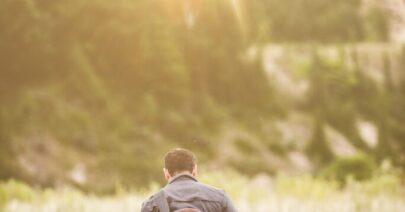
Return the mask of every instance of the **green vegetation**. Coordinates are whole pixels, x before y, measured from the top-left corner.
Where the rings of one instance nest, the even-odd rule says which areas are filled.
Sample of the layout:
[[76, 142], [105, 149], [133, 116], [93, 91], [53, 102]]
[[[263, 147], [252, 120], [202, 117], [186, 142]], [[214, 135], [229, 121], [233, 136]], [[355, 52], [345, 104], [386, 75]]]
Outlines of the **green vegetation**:
[[[400, 176], [387, 172], [383, 172], [364, 182], [351, 181], [348, 187], [340, 189], [337, 182], [315, 178], [309, 176], [295, 177], [280, 175], [272, 179], [265, 175], [251, 179], [232, 171], [225, 171], [220, 173], [203, 174], [200, 179], [204, 182], [217, 186], [223, 187], [234, 201], [237, 208], [241, 211], [253, 210], [258, 212], [273, 211], [291, 211], [314, 210], [320, 209], [330, 211], [339, 211], [344, 210], [350, 212], [359, 211], [402, 211], [405, 207], [403, 199], [404, 192], [403, 187], [398, 187], [400, 180]], [[127, 211], [138, 211], [143, 200], [157, 189], [157, 185], [152, 185], [149, 191], [139, 192], [117, 188], [115, 193], [107, 196], [94, 196], [90, 194], [86, 194], [71, 188], [60, 188], [56, 190], [49, 190], [27, 189], [26, 184], [10, 181], [0, 184], [0, 192], [7, 197], [7, 204], [2, 204], [4, 211], [9, 212], [23, 211], [27, 212], [48, 210], [53, 211]]]
[[[67, 0], [50, 2], [38, 0], [0, 0], [0, 180], [6, 182], [0, 190], [0, 201], [4, 204], [14, 198], [20, 201], [36, 201], [37, 188], [54, 187], [66, 184], [86, 193], [111, 194], [120, 186], [141, 189], [153, 182], [163, 183], [161, 176], [162, 156], [170, 148], [180, 146], [194, 150], [202, 164], [214, 167], [228, 167], [250, 178], [262, 173], [274, 175], [280, 172], [320, 174], [324, 169], [333, 180], [345, 182], [348, 175], [353, 175], [354, 179], [374, 180], [372, 161], [378, 164], [387, 159], [396, 167], [405, 168], [405, 134], [405, 79], [402, 73], [405, 68], [405, 47], [383, 43], [377, 48], [373, 42], [386, 42], [390, 36], [390, 13], [379, 4], [365, 5], [359, 0], [340, 0], [332, 3], [326, 0], [257, 0], [243, 1], [197, 0], [193, 1], [161, 0]], [[353, 154], [363, 152], [365, 157], [340, 159], [339, 146]], [[87, 200], [97, 202], [98, 198], [78, 196]], [[235, 183], [251, 180], [236, 177]], [[275, 49], [276, 53], [269, 56], [265, 53]]]
[[329, 166], [325, 168], [323, 175], [328, 178], [333, 178], [342, 184], [344, 184], [348, 178], [352, 178], [356, 180], [366, 180], [372, 178], [375, 167], [373, 160], [368, 156], [364, 154], [359, 154], [357, 155], [344, 157], [340, 157], [333, 161]]

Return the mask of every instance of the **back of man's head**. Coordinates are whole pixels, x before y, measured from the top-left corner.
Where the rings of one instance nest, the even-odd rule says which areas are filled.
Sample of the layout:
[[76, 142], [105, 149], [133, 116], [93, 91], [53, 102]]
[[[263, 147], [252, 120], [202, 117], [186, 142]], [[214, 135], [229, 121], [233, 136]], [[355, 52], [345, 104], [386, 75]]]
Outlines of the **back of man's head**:
[[196, 159], [194, 155], [191, 151], [184, 149], [180, 148], [176, 148], [171, 150], [166, 154], [165, 159], [165, 168], [167, 169], [171, 176], [173, 176], [177, 173], [178, 173], [186, 171], [192, 172], [196, 164]]

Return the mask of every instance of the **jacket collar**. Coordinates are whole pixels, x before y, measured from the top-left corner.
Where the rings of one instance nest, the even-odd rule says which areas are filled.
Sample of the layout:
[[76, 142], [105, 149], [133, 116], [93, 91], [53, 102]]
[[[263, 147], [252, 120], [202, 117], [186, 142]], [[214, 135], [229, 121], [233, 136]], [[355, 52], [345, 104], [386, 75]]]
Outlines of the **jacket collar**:
[[170, 184], [177, 180], [188, 178], [192, 180], [197, 182], [197, 179], [195, 177], [188, 173], [181, 173], [173, 177], [172, 178], [168, 183], [169, 184]]

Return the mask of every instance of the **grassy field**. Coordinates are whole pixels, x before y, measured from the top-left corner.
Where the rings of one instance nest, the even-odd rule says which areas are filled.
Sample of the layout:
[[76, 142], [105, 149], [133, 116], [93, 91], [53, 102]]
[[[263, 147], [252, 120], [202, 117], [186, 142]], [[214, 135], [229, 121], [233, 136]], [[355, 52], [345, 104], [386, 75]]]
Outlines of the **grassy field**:
[[[405, 211], [405, 189], [399, 176], [391, 174], [378, 175], [367, 181], [358, 182], [348, 179], [346, 187], [342, 187], [335, 181], [328, 181], [308, 176], [293, 177], [284, 175], [273, 177], [262, 175], [252, 178], [248, 178], [232, 172], [225, 172], [216, 174], [202, 175], [200, 181], [222, 187], [228, 192], [239, 211], [271, 212], [304, 211], [312, 212], [317, 211], [334, 211], [338, 212], [373, 211], [401, 212]], [[143, 200], [160, 188], [157, 184], [151, 184], [149, 191], [117, 188], [116, 193], [108, 196], [99, 196], [91, 194], [85, 194], [73, 188], [67, 187], [56, 189], [34, 189], [22, 183], [11, 180], [0, 184], [0, 204], [4, 212], [67, 212], [76, 211], [83, 212], [98, 211], [102, 212], [119, 211], [139, 211]]]

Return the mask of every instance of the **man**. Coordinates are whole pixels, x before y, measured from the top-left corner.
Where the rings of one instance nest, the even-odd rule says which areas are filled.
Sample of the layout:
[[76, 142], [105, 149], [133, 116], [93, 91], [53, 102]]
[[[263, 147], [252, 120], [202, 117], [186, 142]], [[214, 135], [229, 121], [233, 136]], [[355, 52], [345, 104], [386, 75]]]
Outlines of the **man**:
[[177, 148], [168, 152], [165, 157], [165, 166], [163, 170], [165, 178], [169, 183], [157, 193], [142, 204], [142, 212], [153, 212], [157, 211], [162, 212], [182, 211], [199, 212], [236, 212], [236, 210], [228, 197], [224, 191], [198, 182], [196, 178], [197, 172], [196, 158], [192, 152], [185, 149]]

